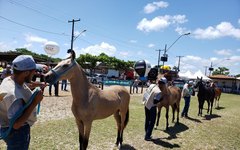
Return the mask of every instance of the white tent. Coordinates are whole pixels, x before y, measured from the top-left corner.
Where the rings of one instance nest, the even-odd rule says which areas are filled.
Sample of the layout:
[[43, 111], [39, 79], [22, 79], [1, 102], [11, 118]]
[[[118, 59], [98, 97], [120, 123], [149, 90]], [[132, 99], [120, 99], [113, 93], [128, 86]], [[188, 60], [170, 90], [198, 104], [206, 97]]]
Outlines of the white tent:
[[197, 77], [200, 78], [202, 77], [202, 80], [206, 80], [204, 81], [208, 80], [212, 80], [206, 76], [199, 70], [196, 72], [195, 72], [192, 79], [197, 79]]
[[179, 72], [179, 74], [178, 74], [180, 78], [186, 79], [190, 79], [194, 76], [193, 75], [189, 70], [187, 72], [183, 73]]

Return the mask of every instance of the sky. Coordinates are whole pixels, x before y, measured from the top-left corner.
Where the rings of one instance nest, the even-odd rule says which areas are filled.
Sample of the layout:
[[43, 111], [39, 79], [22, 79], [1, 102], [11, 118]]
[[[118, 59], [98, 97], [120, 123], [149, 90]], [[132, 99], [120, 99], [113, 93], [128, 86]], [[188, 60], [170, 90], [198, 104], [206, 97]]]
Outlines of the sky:
[[[164, 65], [177, 66], [181, 55], [180, 64], [180, 72], [185, 72], [189, 70], [193, 73], [199, 70], [208, 75], [209, 73], [208, 68], [212, 65], [215, 69], [219, 67], [225, 67], [229, 69], [231, 75], [235, 75], [240, 74], [240, 0], [167, 0], [163, 1], [141, 0], [73, 0], [69, 1], [65, 0], [0, 0], [0, 51], [14, 50], [17, 48], [26, 48], [31, 51], [40, 54], [45, 54], [44, 45], [49, 42], [54, 42], [59, 45], [60, 51], [51, 57], [65, 58], [67, 54], [67, 50], [71, 47], [71, 41], [72, 23], [68, 21], [81, 19], [74, 24], [74, 35], [76, 38], [73, 43], [73, 48], [78, 55], [87, 53], [98, 56], [101, 52], [125, 61], [129, 60], [133, 61], [146, 60], [153, 66], [158, 64], [159, 49], [162, 55], [166, 46], [168, 60]], [[190, 31], [190, 35], [183, 35], [189, 33]]]

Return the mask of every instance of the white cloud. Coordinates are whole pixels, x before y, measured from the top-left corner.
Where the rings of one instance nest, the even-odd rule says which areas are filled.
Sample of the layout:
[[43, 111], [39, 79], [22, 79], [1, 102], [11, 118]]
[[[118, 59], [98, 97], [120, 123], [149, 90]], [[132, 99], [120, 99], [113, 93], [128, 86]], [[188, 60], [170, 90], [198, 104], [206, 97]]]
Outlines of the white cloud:
[[235, 28], [231, 23], [227, 22], [221, 22], [221, 23], [217, 25], [214, 27], [210, 26], [205, 29], [203, 29], [199, 28], [192, 32], [195, 38], [200, 39], [214, 39], [224, 37], [228, 37], [226, 36], [233, 37], [239, 39], [240, 39], [240, 30], [239, 28]]
[[32, 43], [32, 42], [44, 44], [44, 43], [48, 42], [48, 40], [44, 38], [32, 35], [25, 35], [25, 39], [28, 43]]
[[228, 49], [225, 49], [221, 50], [214, 50], [214, 51], [216, 54], [225, 56], [228, 55], [228, 56], [232, 55], [232, 51]]
[[0, 52], [8, 51], [9, 49], [9, 48], [8, 44], [4, 43], [5, 42], [0, 42]]
[[124, 57], [127, 57], [129, 54], [129, 52], [126, 52], [123, 51], [119, 52], [120, 55]]
[[159, 9], [160, 8], [164, 8], [168, 7], [168, 3], [163, 1], [160, 1], [156, 2], [148, 3], [144, 8], [144, 12], [147, 14], [149, 14]]
[[188, 21], [189, 20], [187, 20], [185, 15], [176, 15], [174, 16], [166, 15], [164, 16], [160, 16], [156, 17], [151, 20], [149, 20], [145, 18], [144, 18], [138, 23], [137, 28], [138, 30], [146, 32], [155, 31], [159, 31], [165, 28], [166, 28], [172, 24], [182, 24]]
[[148, 44], [149, 49], [150, 48], [155, 47], [155, 44], [149, 43], [151, 44]]
[[131, 40], [128, 42], [133, 43], [137, 43], [137, 40]]
[[240, 26], [240, 19], [238, 19], [238, 23]]
[[96, 56], [102, 53], [104, 53], [110, 56], [113, 56], [115, 54], [116, 50], [117, 49], [113, 46], [107, 43], [103, 42], [99, 45], [96, 45], [90, 46], [86, 48], [81, 49], [80, 52], [81, 53], [88, 53]]
[[174, 30], [180, 35], [187, 33], [191, 33], [191, 31], [186, 29], [187, 28], [178, 27]]
[[32, 48], [32, 44], [31, 43], [27, 43], [26, 45], [25, 43], [23, 47], [29, 50], [30, 49]]

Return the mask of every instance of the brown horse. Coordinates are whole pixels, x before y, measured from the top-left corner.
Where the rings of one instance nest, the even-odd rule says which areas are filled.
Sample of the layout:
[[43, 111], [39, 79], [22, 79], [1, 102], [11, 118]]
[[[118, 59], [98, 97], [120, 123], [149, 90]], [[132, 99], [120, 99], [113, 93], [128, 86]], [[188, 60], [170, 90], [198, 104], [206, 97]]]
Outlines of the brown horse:
[[163, 95], [162, 94], [163, 99], [160, 103], [159, 102], [157, 106], [158, 108], [158, 114], [157, 116], [156, 129], [159, 124], [159, 121], [161, 112], [161, 108], [164, 106], [166, 109], [166, 130], [168, 130], [169, 123], [168, 122], [169, 114], [168, 116], [169, 110], [169, 106], [173, 107], [172, 108], [173, 117], [172, 118], [172, 122], [174, 122], [175, 118], [175, 111], [177, 108], [177, 123], [179, 123], [179, 114], [180, 108], [181, 92], [180, 88], [179, 88], [175, 86], [168, 86], [165, 84], [160, 84], [159, 87]]
[[112, 115], [113, 113], [115, 119], [117, 123], [117, 127], [118, 127], [116, 144], [119, 148], [122, 146], [123, 136], [123, 131], [126, 126], [128, 122], [129, 116], [129, 109], [130, 95], [126, 88], [119, 86], [112, 86], [107, 90], [101, 90], [97, 88], [88, 81], [86, 76], [80, 65], [75, 61], [75, 53], [73, 50], [71, 57], [67, 59], [60, 62], [59, 64], [46, 74], [46, 81], [51, 84], [52, 84], [59, 80], [66, 79], [70, 80], [71, 86], [71, 90], [73, 99], [72, 106], [72, 111], [75, 117], [79, 132], [79, 146], [80, 150], [84, 150], [87, 149], [89, 137], [93, 120], [103, 119]]
[[215, 92], [215, 107], [218, 108], [219, 108], [219, 100], [221, 96], [222, 90], [219, 88], [216, 87], [214, 88]]
[[[218, 89], [214, 83], [213, 81], [210, 86], [211, 87], [213, 87], [215, 91], [215, 108], [217, 108], [219, 107], [219, 100], [221, 96], [222, 91], [219, 87]], [[218, 107], [216, 107], [216, 106], [217, 106]]]

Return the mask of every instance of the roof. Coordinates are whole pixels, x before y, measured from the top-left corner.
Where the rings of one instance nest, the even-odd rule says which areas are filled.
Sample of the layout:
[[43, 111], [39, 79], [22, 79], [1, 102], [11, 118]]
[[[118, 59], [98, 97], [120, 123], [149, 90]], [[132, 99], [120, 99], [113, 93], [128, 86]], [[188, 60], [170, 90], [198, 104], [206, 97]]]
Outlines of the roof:
[[[11, 51], [7, 52], [0, 52], [0, 61], [12, 62], [16, 57], [22, 54], [22, 53]], [[33, 56], [34, 60], [37, 62], [46, 62], [47, 60], [37, 57]]]
[[236, 80], [236, 78], [231, 76], [221, 75], [212, 75], [214, 76], [209, 76], [210, 79], [215, 79], [228, 80]]

